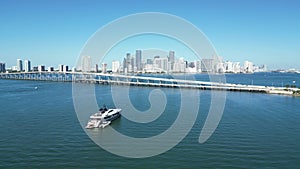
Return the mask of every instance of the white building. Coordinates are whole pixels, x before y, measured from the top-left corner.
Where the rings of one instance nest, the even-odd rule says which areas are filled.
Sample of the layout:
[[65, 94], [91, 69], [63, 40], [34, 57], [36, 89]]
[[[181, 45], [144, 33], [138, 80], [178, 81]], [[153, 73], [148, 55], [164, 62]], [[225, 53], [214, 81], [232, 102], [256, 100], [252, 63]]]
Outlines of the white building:
[[153, 62], [154, 67], [159, 70], [164, 71], [166, 71], [167, 73], [168, 69], [168, 58], [155, 58]]
[[64, 70], [64, 65], [60, 64], [59, 63], [58, 70], [59, 72], [63, 72]]
[[106, 63], [102, 63], [102, 73], [107, 73], [107, 64]]
[[227, 61], [224, 63], [224, 68], [226, 73], [233, 73], [234, 71], [234, 69], [233, 62]]
[[48, 67], [47, 70], [49, 72], [53, 72], [54, 71], [54, 67]]
[[201, 62], [202, 61], [199, 60], [195, 61], [196, 65], [195, 63], [196, 68], [196, 72], [201, 72]]
[[244, 67], [243, 68], [245, 73], [253, 73], [254, 71], [254, 67], [252, 62], [246, 61], [244, 63]]
[[31, 70], [31, 62], [29, 60], [25, 60], [24, 63], [24, 68], [25, 72], [30, 72]]
[[180, 58], [179, 60], [175, 61], [173, 69], [174, 68], [173, 72], [174, 70], [174, 72], [183, 73], [186, 71], [186, 64], [184, 60], [184, 58]]
[[17, 71], [23, 71], [23, 64], [21, 59], [17, 59]]
[[240, 73], [241, 71], [241, 67], [240, 62], [233, 62], [233, 73]]
[[40, 72], [44, 72], [45, 70], [45, 66], [43, 65], [38, 65], [38, 71]]
[[68, 72], [69, 71], [69, 67], [67, 65], [63, 65], [63, 72]]
[[88, 72], [92, 71], [92, 60], [90, 56], [83, 56], [82, 59], [81, 66], [81, 70], [84, 72]]
[[112, 72], [115, 73], [119, 73], [120, 72], [120, 68], [121, 64], [120, 61], [113, 61], [112, 64]]

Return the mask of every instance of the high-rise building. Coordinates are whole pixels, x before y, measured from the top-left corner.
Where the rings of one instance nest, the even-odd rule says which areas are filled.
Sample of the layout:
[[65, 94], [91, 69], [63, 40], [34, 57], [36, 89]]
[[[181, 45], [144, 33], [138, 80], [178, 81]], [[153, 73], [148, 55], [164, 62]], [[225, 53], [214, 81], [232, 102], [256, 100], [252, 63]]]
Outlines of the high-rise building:
[[146, 64], [153, 64], [153, 60], [151, 59], [147, 59], [146, 62]]
[[127, 73], [127, 62], [125, 57], [123, 60], [123, 73]]
[[186, 71], [186, 63], [183, 58], [179, 58], [178, 62], [177, 60], [176, 62], [175, 60], [173, 72], [178, 72], [182, 73]]
[[254, 71], [253, 67], [253, 63], [248, 61], [245, 61], [244, 64], [244, 72], [247, 73], [253, 73]]
[[23, 71], [23, 64], [21, 59], [17, 59], [17, 71]]
[[196, 70], [197, 72], [201, 72], [201, 62], [202, 61], [198, 60], [196, 62]]
[[38, 71], [40, 72], [44, 72], [45, 70], [45, 66], [43, 65], [38, 65]]
[[131, 57], [130, 53], [127, 53], [126, 56], [126, 73], [129, 73], [131, 70], [130, 66], [131, 68], [130, 64], [131, 66], [130, 62], [131, 63], [130, 57]]
[[134, 61], [134, 57], [131, 57], [130, 66], [130, 71], [131, 73], [135, 72], [135, 66]]
[[106, 63], [102, 63], [102, 73], [107, 73], [107, 64]]
[[31, 70], [31, 62], [28, 60], [24, 60], [24, 68], [25, 72], [30, 72]]
[[69, 71], [69, 67], [67, 65], [63, 65], [63, 72], [68, 72]]
[[240, 62], [234, 62], [233, 65], [234, 70], [232, 71], [235, 73], [240, 73], [241, 71], [241, 69]]
[[58, 69], [59, 72], [63, 72], [64, 70], [64, 65], [63, 64], [59, 64]]
[[168, 61], [170, 66], [169, 67], [169, 68], [172, 72], [174, 68], [175, 58], [175, 52], [173, 51], [169, 51]]
[[84, 72], [88, 72], [92, 71], [92, 60], [90, 56], [83, 56], [82, 59], [81, 66], [81, 70]]
[[99, 72], [99, 68], [98, 64], [95, 64], [95, 69], [94, 70], [96, 73]]
[[118, 61], [113, 61], [112, 64], [112, 72], [115, 73], [119, 73], [120, 71], [120, 62]]
[[142, 51], [140, 50], [136, 50], [136, 57], [135, 55], [136, 59], [136, 65], [137, 71], [141, 71], [142, 69]]
[[168, 71], [168, 58], [155, 58], [153, 62], [155, 68], [157, 68], [159, 70], [164, 71]]
[[227, 61], [224, 63], [224, 68], [226, 73], [234, 73], [234, 66], [233, 62]]
[[212, 59], [202, 59], [201, 62], [201, 70], [202, 72], [206, 72], [209, 73], [214, 71], [214, 60]]
[[47, 70], [49, 72], [53, 72], [54, 71], [54, 67], [48, 67]]
[[0, 72], [5, 72], [6, 71], [5, 64], [5, 63], [0, 62]]

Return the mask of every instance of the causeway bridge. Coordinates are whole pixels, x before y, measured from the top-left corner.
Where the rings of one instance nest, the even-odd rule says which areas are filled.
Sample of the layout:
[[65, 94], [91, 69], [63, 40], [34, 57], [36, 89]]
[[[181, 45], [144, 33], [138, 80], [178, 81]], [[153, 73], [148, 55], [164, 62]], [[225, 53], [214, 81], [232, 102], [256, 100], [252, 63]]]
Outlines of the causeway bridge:
[[90, 83], [108, 85], [129, 85], [134, 86], [157, 87], [180, 88], [185, 88], [205, 90], [223, 90], [232, 91], [251, 92], [255, 92], [275, 94], [293, 95], [295, 92], [299, 92], [300, 89], [295, 88], [273, 87], [253, 85], [248, 85], [214, 82], [200, 81], [180, 79], [176, 79], [156, 77], [150, 77], [129, 75], [113, 74], [96, 73], [70, 72], [18, 72], [14, 73], [0, 73], [0, 79], [30, 80], [45, 81], [71, 82], [86, 83]]

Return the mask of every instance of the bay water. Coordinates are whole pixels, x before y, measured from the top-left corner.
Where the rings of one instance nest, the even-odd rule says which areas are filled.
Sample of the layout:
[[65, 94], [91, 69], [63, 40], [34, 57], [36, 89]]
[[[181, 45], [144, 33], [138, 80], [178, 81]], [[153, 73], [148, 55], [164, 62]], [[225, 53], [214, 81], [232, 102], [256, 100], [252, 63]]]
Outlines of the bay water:
[[[146, 158], [127, 158], [115, 155], [104, 150], [92, 141], [85, 132], [79, 122], [73, 105], [72, 92], [72, 83], [16, 80], [6, 80], [0, 79], [0, 168], [130, 168], [269, 168], [300, 168], [300, 97], [256, 93], [236, 92], [226, 92], [226, 103], [223, 116], [217, 129], [209, 140], [202, 144], [198, 142], [199, 135], [207, 116], [211, 101], [211, 91], [200, 91], [201, 102], [198, 116], [195, 124], [190, 132], [180, 143], [170, 150], [157, 156]], [[150, 137], [162, 133], [173, 123], [177, 116], [180, 105], [180, 89], [161, 88], [168, 100], [164, 113], [155, 121], [148, 124], [139, 124], [122, 117], [114, 121], [111, 126], [125, 135], [137, 137]], [[272, 86], [280, 86], [294, 83], [298, 85], [300, 81], [300, 74], [276, 73], [260, 73], [256, 74], [238, 74], [226, 75], [227, 82], [234, 83]], [[138, 87], [130, 86], [130, 101], [139, 110], [147, 110], [150, 105], [148, 98], [151, 91], [158, 88]], [[110, 93], [111, 87], [107, 85], [94, 85], [99, 107], [104, 103], [110, 107], [114, 106]], [[203, 75], [196, 75], [196, 79], [207, 80], [209, 76]], [[119, 86], [120, 90], [125, 86]]]

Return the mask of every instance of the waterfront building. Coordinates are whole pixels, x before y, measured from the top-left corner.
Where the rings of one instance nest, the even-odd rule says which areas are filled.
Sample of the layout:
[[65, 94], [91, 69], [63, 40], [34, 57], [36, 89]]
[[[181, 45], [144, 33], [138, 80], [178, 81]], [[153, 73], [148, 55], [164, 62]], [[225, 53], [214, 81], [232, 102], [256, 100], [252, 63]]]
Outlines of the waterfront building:
[[81, 66], [81, 70], [84, 72], [88, 72], [92, 71], [92, 58], [89, 56], [83, 56], [82, 59]]
[[68, 72], [69, 70], [69, 66], [65, 65], [63, 65], [63, 72]]
[[156, 69], [166, 72], [168, 71], [168, 58], [155, 58], [153, 62], [154, 68], [158, 68]]
[[146, 64], [153, 64], [153, 60], [151, 59], [147, 59], [146, 62]]
[[126, 69], [126, 73], [129, 73], [131, 69], [130, 66], [131, 65], [130, 62], [131, 64], [130, 60], [131, 62], [130, 57], [131, 57], [130, 53], [127, 53], [126, 56], [126, 63], [125, 67]]
[[59, 64], [58, 66], [58, 70], [59, 72], [63, 72], [64, 70], [64, 65], [63, 64]]
[[135, 69], [136, 69], [134, 61], [134, 57], [131, 57], [130, 62], [130, 71], [131, 73], [136, 72]]
[[17, 71], [23, 71], [23, 63], [21, 59], [17, 59]]
[[233, 73], [241, 73], [241, 67], [240, 62], [233, 62]]
[[202, 59], [201, 62], [201, 71], [204, 72], [208, 73], [213, 72], [214, 72], [214, 59]]
[[115, 73], [119, 73], [120, 71], [120, 65], [121, 65], [119, 61], [113, 61], [112, 64], [112, 72]]
[[141, 71], [142, 69], [142, 51], [140, 50], [136, 50], [136, 56], [135, 57], [136, 61], [136, 65], [137, 71]]
[[5, 63], [0, 62], [0, 74], [2, 72], [6, 72]]
[[54, 71], [54, 67], [48, 67], [47, 70], [49, 72], [53, 72]]
[[196, 72], [201, 72], [201, 62], [202, 61], [198, 60], [196, 62], [196, 66], [195, 64], [196, 68]]
[[107, 73], [107, 64], [106, 63], [102, 63], [102, 73]]
[[179, 58], [179, 60], [175, 61], [174, 66], [173, 72], [182, 73], [184, 73], [186, 70], [186, 61], [185, 63], [184, 58]]
[[234, 73], [234, 66], [233, 62], [227, 61], [224, 63], [224, 68], [226, 73]]
[[175, 61], [175, 52], [173, 51], [169, 51], [168, 61], [172, 63], [176, 62]]
[[33, 69], [34, 72], [37, 72], [38, 70], [38, 66], [34, 66]]
[[25, 72], [30, 72], [31, 70], [31, 62], [28, 60], [24, 60], [24, 68]]
[[175, 59], [175, 52], [173, 51], [169, 51], [168, 61], [170, 66], [169, 69], [169, 70], [173, 71], [174, 67]]
[[244, 63], [244, 67], [243, 68], [245, 73], [253, 73], [254, 71], [254, 67], [252, 62], [246, 61]]
[[127, 62], [125, 57], [123, 60], [123, 68], [122, 66], [123, 73], [127, 73]]
[[99, 68], [98, 64], [95, 64], [95, 69], [94, 70], [96, 73], [99, 72]]
[[45, 66], [43, 65], [38, 65], [38, 71], [40, 72], [44, 72], [45, 70]]
[[187, 64], [188, 66], [186, 70], [188, 73], [196, 73], [197, 71], [195, 62], [191, 62]]

